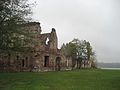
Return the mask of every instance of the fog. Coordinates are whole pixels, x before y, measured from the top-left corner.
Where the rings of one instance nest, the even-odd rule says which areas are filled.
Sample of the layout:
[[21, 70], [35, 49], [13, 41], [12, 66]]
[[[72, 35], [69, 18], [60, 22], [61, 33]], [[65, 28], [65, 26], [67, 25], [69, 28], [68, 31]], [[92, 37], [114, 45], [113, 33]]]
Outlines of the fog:
[[66, 43], [70, 41], [75, 38], [77, 38], [81, 40], [85, 40], [90, 41], [91, 45], [92, 45], [93, 49], [96, 53], [97, 58], [98, 62], [120, 62], [120, 40], [119, 42], [120, 34], [120, 0], [29, 0], [30, 4], [31, 3], [35, 1], [36, 3], [34, 7], [32, 8], [33, 12], [32, 19], [33, 17], [33, 21], [39, 21], [41, 24], [42, 29], [43, 33], [46, 32], [51, 32], [51, 28], [55, 28], [58, 36], [59, 44], [59, 49], [63, 43]]

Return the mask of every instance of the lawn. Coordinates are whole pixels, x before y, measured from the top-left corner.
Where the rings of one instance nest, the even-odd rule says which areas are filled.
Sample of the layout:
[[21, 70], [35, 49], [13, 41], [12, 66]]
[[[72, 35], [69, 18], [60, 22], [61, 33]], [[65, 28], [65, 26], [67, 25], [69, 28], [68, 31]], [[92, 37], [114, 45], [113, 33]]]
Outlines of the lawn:
[[29, 72], [11, 73], [0, 73], [0, 90], [120, 90], [120, 70], [78, 70], [74, 71], [70, 71], [52, 72], [41, 72], [37, 73], [33, 72]]

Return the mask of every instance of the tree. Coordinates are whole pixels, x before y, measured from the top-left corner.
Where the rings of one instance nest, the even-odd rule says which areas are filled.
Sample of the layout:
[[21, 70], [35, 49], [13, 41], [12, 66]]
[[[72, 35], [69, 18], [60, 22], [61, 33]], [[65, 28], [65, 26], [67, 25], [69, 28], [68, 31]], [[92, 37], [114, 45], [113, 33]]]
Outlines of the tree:
[[65, 45], [64, 43], [61, 48], [61, 49], [63, 53], [66, 57], [71, 57], [72, 59], [72, 68], [76, 66], [75, 65], [76, 61], [75, 62], [76, 58], [76, 45], [70, 42]]
[[14, 51], [17, 52], [15, 51], [19, 52], [23, 50], [23, 46], [21, 42], [23, 41], [23, 37], [22, 36], [26, 35], [27, 37], [27, 33], [22, 26], [24, 24], [29, 20], [26, 19], [28, 19], [27, 17], [30, 13], [31, 15], [31, 10], [29, 4], [26, 2], [29, 0], [0, 0], [0, 54], [7, 53], [7, 54]]
[[[86, 60], [92, 63], [93, 66], [94, 62], [94, 59], [96, 58], [92, 58], [96, 55], [95, 54], [92, 50], [92, 46], [89, 44], [91, 43], [85, 40], [81, 40], [81, 41], [78, 39], [73, 39], [73, 40], [65, 45], [65, 43], [62, 47], [62, 49], [66, 56], [71, 56], [72, 58], [74, 68], [76, 64], [77, 68], [80, 68], [82, 63], [83, 60], [84, 62], [84, 66], [85, 64], [85, 62]], [[64, 51], [63, 49], [64, 46]]]

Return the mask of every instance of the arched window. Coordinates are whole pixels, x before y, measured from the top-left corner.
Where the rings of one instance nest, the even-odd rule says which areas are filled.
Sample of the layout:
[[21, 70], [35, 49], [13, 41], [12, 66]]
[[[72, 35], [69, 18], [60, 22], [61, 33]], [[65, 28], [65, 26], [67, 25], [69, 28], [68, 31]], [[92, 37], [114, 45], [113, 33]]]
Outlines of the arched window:
[[22, 59], [22, 67], [26, 66], [25, 65], [25, 61], [26, 60]]
[[28, 57], [25, 58], [26, 63], [25, 66], [28, 67]]

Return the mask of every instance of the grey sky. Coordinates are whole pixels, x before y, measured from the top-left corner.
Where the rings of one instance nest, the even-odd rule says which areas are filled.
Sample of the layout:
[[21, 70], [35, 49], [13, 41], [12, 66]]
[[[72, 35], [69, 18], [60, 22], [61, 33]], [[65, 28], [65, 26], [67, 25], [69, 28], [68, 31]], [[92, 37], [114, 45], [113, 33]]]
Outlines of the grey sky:
[[81, 40], [85, 39], [86, 40], [90, 41], [96, 53], [98, 61], [101, 62], [120, 62], [120, 40], [119, 42], [120, 36], [120, 0], [30, 0], [30, 2], [36, 1], [36, 5], [37, 4], [33, 9], [33, 17], [34, 21], [39, 21], [41, 24], [43, 33], [46, 32], [50, 32], [51, 30], [51, 28], [55, 28], [57, 32], [59, 41], [59, 47], [64, 43], [71, 41], [74, 38], [78, 38]]

